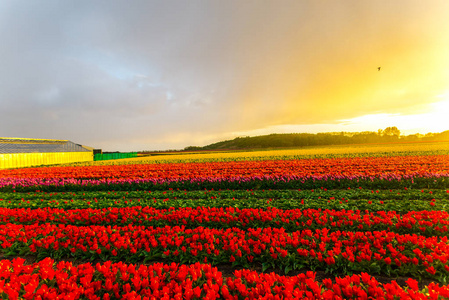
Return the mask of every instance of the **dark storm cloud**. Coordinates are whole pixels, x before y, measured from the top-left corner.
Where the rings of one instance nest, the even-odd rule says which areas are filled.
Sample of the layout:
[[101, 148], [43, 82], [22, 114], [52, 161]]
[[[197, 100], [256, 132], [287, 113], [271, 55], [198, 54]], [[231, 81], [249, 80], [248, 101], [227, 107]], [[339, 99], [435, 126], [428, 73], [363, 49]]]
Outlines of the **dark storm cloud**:
[[[111, 150], [133, 150], [174, 148], [216, 141], [232, 132], [255, 129], [273, 125], [319, 123], [358, 116], [362, 113], [383, 112], [390, 107], [401, 107], [405, 102], [419, 104], [419, 99], [412, 96], [418, 91], [411, 90], [412, 97], [397, 96], [394, 100], [384, 98], [380, 109], [378, 100], [367, 92], [379, 79], [365, 73], [367, 68], [376, 70], [378, 63], [396, 58], [410, 51], [390, 46], [398, 44], [411, 48], [421, 43], [420, 37], [424, 36], [429, 45], [435, 41], [428, 31], [432, 28], [412, 19], [428, 20], [435, 11], [415, 5], [408, 8], [405, 2], [392, 4], [388, 1], [349, 1], [339, 4], [323, 1], [262, 1], [49, 1], [41, 2], [19, 1], [3, 1], [0, 5], [0, 34], [2, 41], [0, 48], [0, 136], [71, 139], [76, 142]], [[347, 87], [351, 85], [361, 86], [348, 98]], [[388, 90], [398, 88], [383, 84]], [[367, 103], [359, 104], [363, 96]], [[416, 51], [427, 50], [421, 46]]]
[[218, 49], [204, 44], [209, 31], [200, 20], [208, 10], [199, 3], [195, 5], [165, 2], [158, 3], [142, 2], [130, 6], [125, 3], [112, 3], [108, 1], [76, 5], [72, 3], [50, 2], [31, 4], [27, 2], [15, 2], [3, 3], [1, 10], [1, 34], [4, 43], [1, 48], [0, 97], [2, 112], [0, 123], [3, 135], [51, 138], [69, 138], [92, 145], [101, 144], [101, 140], [131, 140], [133, 135], [148, 136], [148, 147], [152, 147], [150, 142], [179, 130], [203, 130], [205, 122], [213, 122], [214, 111], [207, 111], [213, 104], [213, 94], [226, 82], [207, 68], [213, 68], [214, 54]]

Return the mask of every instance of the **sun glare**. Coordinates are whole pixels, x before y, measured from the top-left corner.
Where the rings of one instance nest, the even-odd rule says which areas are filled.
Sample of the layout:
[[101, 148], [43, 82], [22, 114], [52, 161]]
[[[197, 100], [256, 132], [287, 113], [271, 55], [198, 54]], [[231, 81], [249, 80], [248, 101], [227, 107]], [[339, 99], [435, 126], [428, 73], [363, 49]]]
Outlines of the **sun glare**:
[[449, 116], [449, 93], [447, 94], [446, 94], [439, 96], [439, 98], [443, 98], [443, 100], [432, 104], [433, 107], [435, 112], [439, 114], [444, 114], [447, 116]]
[[247, 136], [262, 135], [276, 133], [283, 133], [306, 132], [312, 133], [325, 132], [341, 132], [339, 131], [351, 132], [372, 131], [377, 132], [378, 129], [383, 129], [387, 127], [394, 126], [398, 128], [405, 135], [418, 133], [425, 134], [430, 132], [437, 133], [449, 130], [449, 93], [437, 96], [441, 101], [436, 102], [429, 104], [430, 110], [424, 113], [410, 114], [405, 115], [388, 113], [370, 114], [348, 119], [339, 120], [338, 124], [318, 124], [298, 125], [294, 124], [271, 126], [264, 128], [249, 131], [233, 132], [233, 136]]
[[445, 99], [441, 101], [437, 102], [431, 104], [432, 108], [432, 111], [421, 115], [417, 115], [419, 120], [422, 127], [427, 129], [427, 131], [432, 132], [439, 132], [449, 130], [449, 119], [448, 121], [449, 113], [449, 93], [444, 96]]

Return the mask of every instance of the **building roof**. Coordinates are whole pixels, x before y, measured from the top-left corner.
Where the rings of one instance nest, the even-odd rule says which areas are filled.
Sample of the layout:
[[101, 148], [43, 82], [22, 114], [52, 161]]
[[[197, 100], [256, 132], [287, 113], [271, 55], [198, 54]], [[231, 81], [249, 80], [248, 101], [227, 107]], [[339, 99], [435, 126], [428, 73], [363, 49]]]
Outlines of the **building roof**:
[[60, 152], [89, 152], [91, 151], [81, 145], [72, 142], [67, 140], [41, 139], [17, 138], [0, 137], [0, 153], [8, 154], [15, 153], [37, 153]]

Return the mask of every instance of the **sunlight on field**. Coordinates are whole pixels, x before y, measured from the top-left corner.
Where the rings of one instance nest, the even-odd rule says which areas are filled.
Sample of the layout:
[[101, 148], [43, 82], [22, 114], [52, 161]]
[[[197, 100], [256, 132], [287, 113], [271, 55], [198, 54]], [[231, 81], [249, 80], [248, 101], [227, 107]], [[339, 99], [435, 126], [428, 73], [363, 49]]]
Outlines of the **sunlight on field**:
[[421, 142], [417, 143], [368, 144], [348, 145], [321, 146], [291, 149], [271, 150], [233, 151], [209, 152], [192, 152], [160, 154], [126, 159], [77, 163], [71, 165], [106, 165], [129, 164], [164, 163], [195, 162], [206, 162], [238, 160], [261, 160], [294, 159], [320, 158], [341, 157], [374, 156], [418, 155], [426, 155], [449, 154], [449, 142]]

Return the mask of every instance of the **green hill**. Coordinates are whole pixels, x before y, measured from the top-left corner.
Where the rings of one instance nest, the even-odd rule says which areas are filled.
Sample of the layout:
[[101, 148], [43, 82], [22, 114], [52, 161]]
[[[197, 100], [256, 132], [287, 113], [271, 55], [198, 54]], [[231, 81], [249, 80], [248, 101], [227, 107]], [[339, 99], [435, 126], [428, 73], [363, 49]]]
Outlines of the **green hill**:
[[308, 146], [327, 145], [355, 144], [376, 143], [409, 142], [443, 140], [449, 140], [449, 130], [439, 133], [429, 133], [425, 135], [418, 134], [405, 136], [406, 135], [400, 135], [400, 131], [395, 127], [389, 127], [384, 130], [380, 130], [377, 132], [342, 132], [320, 133], [314, 134], [306, 133], [274, 134], [251, 137], [239, 137], [232, 140], [221, 141], [203, 147], [191, 146], [185, 148], [184, 150], [210, 150], [233, 149], [252, 149], [275, 148], [304, 147]]

